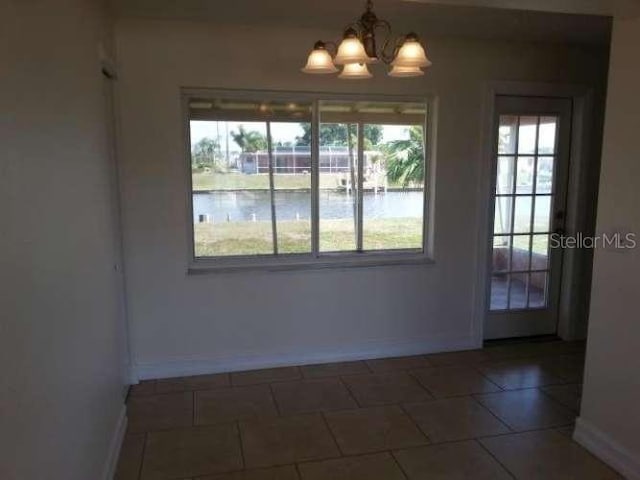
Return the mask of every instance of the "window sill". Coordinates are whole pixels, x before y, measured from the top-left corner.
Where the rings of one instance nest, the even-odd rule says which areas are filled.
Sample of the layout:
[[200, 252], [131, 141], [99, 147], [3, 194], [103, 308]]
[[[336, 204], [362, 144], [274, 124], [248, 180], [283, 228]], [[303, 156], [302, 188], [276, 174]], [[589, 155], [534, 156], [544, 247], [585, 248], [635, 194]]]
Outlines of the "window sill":
[[316, 257], [308, 255], [288, 255], [276, 258], [208, 259], [199, 259], [191, 262], [187, 271], [187, 275], [197, 275], [215, 273], [227, 273], [252, 271], [264, 272], [309, 271], [314, 270], [364, 268], [394, 266], [414, 266], [435, 264], [434, 260], [421, 252], [399, 252], [394, 253], [382, 252], [371, 252], [356, 254], [351, 253], [347, 254], [343, 253], [326, 254]]

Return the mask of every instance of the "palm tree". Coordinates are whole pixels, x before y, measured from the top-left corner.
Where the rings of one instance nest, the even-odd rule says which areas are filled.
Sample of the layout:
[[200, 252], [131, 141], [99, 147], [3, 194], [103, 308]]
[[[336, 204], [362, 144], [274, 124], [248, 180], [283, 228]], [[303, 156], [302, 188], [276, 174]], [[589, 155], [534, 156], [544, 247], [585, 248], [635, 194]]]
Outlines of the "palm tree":
[[400, 183], [404, 188], [412, 184], [419, 184], [423, 182], [425, 173], [424, 148], [424, 143], [423, 130], [421, 126], [411, 126], [409, 132], [409, 139], [405, 140], [396, 140], [388, 142], [383, 148], [386, 157], [387, 169], [387, 176], [390, 181]]
[[266, 150], [267, 146], [267, 140], [264, 135], [257, 131], [247, 131], [241, 124], [238, 128], [238, 132], [231, 132], [231, 135], [235, 143], [241, 148], [243, 152], [256, 152], [262, 150]]

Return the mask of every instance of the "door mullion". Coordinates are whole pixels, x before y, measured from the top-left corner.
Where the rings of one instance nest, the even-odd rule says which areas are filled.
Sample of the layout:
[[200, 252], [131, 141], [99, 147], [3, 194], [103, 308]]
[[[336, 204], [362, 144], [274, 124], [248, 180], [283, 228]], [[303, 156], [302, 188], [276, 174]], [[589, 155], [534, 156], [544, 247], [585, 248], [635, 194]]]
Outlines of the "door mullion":
[[[511, 236], [511, 242], [509, 254], [509, 272], [513, 271], [513, 253], [515, 236], [514, 238], [515, 216], [516, 202], [517, 182], [518, 178], [517, 173], [520, 133], [520, 116], [517, 116], [516, 129], [514, 159], [513, 179], [510, 218], [510, 223], [509, 227]], [[510, 272], [507, 277], [507, 309], [508, 311], [511, 307], [512, 276]]]
[[539, 144], [541, 116], [538, 116], [537, 119], [534, 152], [534, 158], [532, 182], [532, 193], [529, 234], [530, 232], [528, 257], [529, 273], [527, 276], [526, 293], [526, 303], [527, 309], [530, 305], [531, 283], [531, 275], [533, 256], [533, 242], [535, 226], [535, 212], [537, 200], [537, 181]]

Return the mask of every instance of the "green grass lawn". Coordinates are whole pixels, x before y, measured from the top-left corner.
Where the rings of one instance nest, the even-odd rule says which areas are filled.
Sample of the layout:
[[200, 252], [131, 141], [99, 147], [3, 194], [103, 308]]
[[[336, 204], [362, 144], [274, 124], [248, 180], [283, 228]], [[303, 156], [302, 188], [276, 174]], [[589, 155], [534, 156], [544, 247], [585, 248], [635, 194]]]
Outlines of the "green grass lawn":
[[[195, 241], [195, 253], [197, 257], [232, 255], [273, 254], [271, 222], [228, 222], [212, 224], [201, 223], [194, 226]], [[365, 221], [363, 225], [363, 245], [366, 250], [422, 248], [422, 220], [418, 218], [396, 218], [394, 219], [377, 219]], [[352, 220], [320, 220], [320, 250], [325, 252], [334, 251], [355, 250], [354, 226]], [[277, 226], [279, 253], [309, 253], [311, 248], [311, 234], [309, 221], [295, 221], [279, 221]]]
[[[192, 179], [193, 191], [227, 190], [262, 189], [269, 189], [269, 175], [264, 173], [260, 174], [244, 174], [235, 172], [231, 173], [205, 172], [196, 172], [192, 173]], [[311, 189], [311, 174], [274, 174], [274, 184], [276, 189]], [[344, 174], [339, 173], [329, 174], [321, 173], [319, 179], [321, 189], [336, 189], [340, 184], [341, 179], [346, 178]], [[394, 184], [390, 182], [388, 187], [399, 187], [399, 184]]]

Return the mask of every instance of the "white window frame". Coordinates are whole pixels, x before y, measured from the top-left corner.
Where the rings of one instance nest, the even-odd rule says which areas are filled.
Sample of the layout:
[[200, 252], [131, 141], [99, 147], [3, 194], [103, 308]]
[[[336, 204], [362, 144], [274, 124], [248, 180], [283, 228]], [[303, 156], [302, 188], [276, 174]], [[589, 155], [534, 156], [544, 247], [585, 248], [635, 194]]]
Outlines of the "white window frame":
[[[431, 97], [399, 96], [395, 95], [316, 93], [288, 91], [212, 89], [192, 89], [182, 88], [181, 92], [185, 183], [187, 198], [187, 216], [188, 274], [198, 274], [212, 272], [227, 272], [251, 270], [274, 271], [309, 269], [365, 267], [393, 265], [421, 265], [433, 263], [433, 238], [435, 179], [433, 174], [435, 162], [434, 124], [436, 115], [435, 102]], [[209, 98], [216, 99], [254, 100], [258, 98], [268, 101], [305, 101], [312, 104], [311, 187], [311, 251], [307, 253], [247, 255], [208, 257], [196, 257], [194, 233], [192, 167], [190, 132], [190, 101], [196, 98], [200, 100]], [[319, 247], [319, 141], [319, 102], [332, 101], [402, 102], [423, 103], [426, 107], [424, 143], [425, 165], [423, 205], [423, 244], [421, 249], [397, 249], [362, 251], [320, 252]], [[362, 175], [358, 175], [358, 181], [362, 183]], [[361, 215], [361, 200], [358, 206]], [[358, 129], [361, 136], [363, 129]]]

